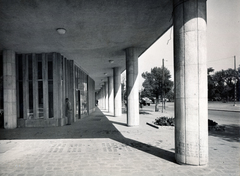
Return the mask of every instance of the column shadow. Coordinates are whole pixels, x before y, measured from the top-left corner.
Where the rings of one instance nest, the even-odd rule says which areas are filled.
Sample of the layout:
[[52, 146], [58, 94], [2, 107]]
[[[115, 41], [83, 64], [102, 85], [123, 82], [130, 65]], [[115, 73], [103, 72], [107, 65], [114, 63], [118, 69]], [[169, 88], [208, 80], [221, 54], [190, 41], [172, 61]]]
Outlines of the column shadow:
[[126, 123], [117, 122], [113, 121], [109, 121], [109, 122], [120, 125], [124, 126], [128, 126], [127, 125]]
[[240, 125], [236, 124], [233, 124], [229, 125], [222, 125], [225, 129], [224, 131], [220, 130], [209, 130], [209, 136], [219, 137], [220, 138], [227, 141], [232, 142], [240, 142]]

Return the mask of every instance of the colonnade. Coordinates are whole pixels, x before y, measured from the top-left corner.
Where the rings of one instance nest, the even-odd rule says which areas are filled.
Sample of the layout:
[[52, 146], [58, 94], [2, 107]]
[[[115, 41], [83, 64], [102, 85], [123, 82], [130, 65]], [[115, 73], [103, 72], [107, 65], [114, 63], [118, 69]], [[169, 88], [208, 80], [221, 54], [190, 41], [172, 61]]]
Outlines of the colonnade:
[[[193, 0], [189, 1], [183, 0], [173, 0], [174, 49], [175, 99], [175, 155], [176, 161], [182, 164], [199, 165], [206, 165], [208, 161], [208, 125], [207, 121], [208, 117], [207, 108], [207, 88], [206, 47], [206, 0]], [[15, 57], [15, 53], [10, 51], [3, 51], [3, 58], [4, 71], [3, 75], [4, 81], [3, 87], [4, 91], [4, 127], [9, 128], [16, 128], [16, 86]], [[134, 47], [125, 50], [126, 56], [127, 101], [127, 126], [135, 126], [139, 125], [138, 71], [138, 56]], [[101, 109], [106, 110], [116, 116], [121, 116], [122, 111], [121, 98], [121, 70], [118, 66], [113, 69], [113, 76], [109, 77], [97, 94], [98, 105]]]
[[[173, 0], [173, 16], [174, 38], [174, 53], [175, 103], [175, 157], [177, 162], [182, 164], [199, 165], [206, 165], [208, 162], [208, 123], [207, 90], [207, 72], [206, 61], [207, 57], [206, 50], [206, 0], [194, 0], [190, 1], [180, 0]], [[129, 48], [125, 50], [126, 54], [127, 104], [127, 126], [134, 126], [139, 125], [138, 76], [138, 60], [135, 48]], [[114, 98], [113, 102], [114, 106], [114, 116], [120, 116], [122, 110], [120, 97], [121, 93], [120, 82], [120, 75], [119, 68], [113, 68], [113, 76], [107, 80], [113, 79]], [[100, 94], [106, 94], [105, 90], [104, 88], [100, 90]], [[108, 99], [110, 93], [111, 89], [108, 89]], [[107, 109], [106, 104], [101, 108]], [[110, 110], [109, 106], [108, 104], [108, 110]], [[108, 102], [112, 102], [110, 99]]]
[[[126, 56], [126, 77], [127, 83], [126, 81], [127, 93], [127, 125], [130, 126], [135, 126], [139, 125], [139, 96], [138, 67], [138, 60], [137, 49], [135, 48], [128, 48], [125, 50]], [[122, 108], [126, 105], [122, 105], [121, 73], [121, 69], [119, 67], [115, 67], [111, 70], [113, 71], [113, 76], [108, 77], [107, 81], [105, 82], [104, 83], [99, 91], [96, 96], [98, 103], [99, 108], [106, 111], [111, 113], [116, 117], [118, 117], [122, 115]]]

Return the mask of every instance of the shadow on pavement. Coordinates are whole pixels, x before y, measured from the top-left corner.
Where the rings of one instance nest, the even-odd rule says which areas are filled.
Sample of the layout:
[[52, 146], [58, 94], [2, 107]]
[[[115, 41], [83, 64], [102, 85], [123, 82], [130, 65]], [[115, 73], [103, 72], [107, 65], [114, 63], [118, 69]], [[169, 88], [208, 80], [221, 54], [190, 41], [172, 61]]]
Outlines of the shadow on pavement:
[[150, 113], [149, 113], [143, 110], [141, 110], [140, 109], [139, 114], [144, 114], [142, 115], [147, 114], [152, 114]]
[[[174, 153], [167, 151], [163, 149], [152, 146], [132, 139], [126, 138], [116, 129], [112, 123], [120, 123], [114, 122], [109, 121], [103, 113], [97, 108], [96, 111], [87, 117], [80, 120], [76, 122], [71, 125], [59, 127], [32, 128], [18, 128], [10, 130], [0, 129], [0, 140], [5, 140], [38, 139], [72, 139], [95, 138], [109, 138], [116, 141], [134, 148], [147, 153], [175, 163]], [[119, 124], [126, 126], [123, 122]]]
[[240, 125], [233, 124], [231, 125], [220, 125], [225, 127], [225, 131], [220, 131], [210, 130], [209, 132], [209, 136], [212, 136], [222, 138], [224, 140], [231, 142], [240, 142]]
[[117, 122], [113, 121], [109, 121], [109, 122], [120, 125], [124, 126], [128, 126], [127, 125], [126, 123]]

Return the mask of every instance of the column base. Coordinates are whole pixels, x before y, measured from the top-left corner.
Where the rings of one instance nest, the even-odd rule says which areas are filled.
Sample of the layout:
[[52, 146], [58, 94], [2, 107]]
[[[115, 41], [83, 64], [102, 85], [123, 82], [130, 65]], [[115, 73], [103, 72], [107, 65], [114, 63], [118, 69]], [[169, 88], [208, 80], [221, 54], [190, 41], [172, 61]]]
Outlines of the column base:
[[183, 163], [176, 160], [176, 163], [180, 165], [193, 166], [207, 167], [209, 165], [207, 164], [199, 165], [193, 164]]

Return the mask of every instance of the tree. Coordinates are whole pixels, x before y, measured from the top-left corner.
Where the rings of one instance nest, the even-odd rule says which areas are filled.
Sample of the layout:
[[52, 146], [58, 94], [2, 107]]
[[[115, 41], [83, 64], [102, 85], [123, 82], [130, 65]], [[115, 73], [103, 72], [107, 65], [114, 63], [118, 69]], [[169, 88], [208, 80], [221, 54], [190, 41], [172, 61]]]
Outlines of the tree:
[[121, 79], [121, 91], [122, 95], [121, 96], [122, 102], [122, 106], [125, 107], [127, 101], [126, 86], [126, 72], [124, 72], [123, 74], [122, 72]]
[[[160, 96], [163, 97], [163, 94], [167, 94], [172, 88], [173, 87], [173, 83], [170, 79], [171, 77], [170, 72], [168, 69], [164, 67], [163, 69], [158, 67], [155, 67], [151, 69], [151, 72], [146, 72], [142, 73], [142, 77], [145, 79], [142, 85], [144, 88], [145, 94], [156, 98], [156, 105], [155, 110], [157, 109], [157, 105], [159, 102], [159, 98]], [[163, 71], [164, 73], [164, 83], [163, 80]]]
[[215, 70], [212, 68], [208, 68], [208, 95], [209, 99], [213, 99], [212, 100], [217, 97], [221, 97], [221, 99], [226, 100], [233, 100], [234, 98], [234, 90], [235, 82], [236, 80], [237, 88], [239, 85], [238, 76], [235, 70], [230, 68], [226, 70], [224, 70], [218, 71], [211, 75], [209, 74]]
[[215, 94], [215, 90], [216, 92], [215, 85], [213, 78], [211, 74], [212, 72], [213, 74], [214, 70], [211, 66], [210, 69], [209, 67], [207, 71], [208, 75], [208, 98], [212, 100], [213, 98], [214, 100]]

